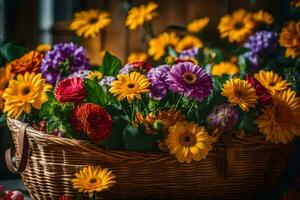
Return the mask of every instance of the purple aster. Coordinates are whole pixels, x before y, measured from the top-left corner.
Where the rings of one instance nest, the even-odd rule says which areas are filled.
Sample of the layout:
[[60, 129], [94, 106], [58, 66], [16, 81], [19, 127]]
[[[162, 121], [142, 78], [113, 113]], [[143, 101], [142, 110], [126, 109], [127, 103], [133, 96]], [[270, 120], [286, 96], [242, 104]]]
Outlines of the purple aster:
[[61, 43], [54, 45], [52, 50], [47, 52], [45, 56], [42, 61], [41, 67], [40, 69], [47, 81], [54, 84], [61, 79], [68, 76], [70, 74], [76, 72], [80, 70], [85, 70], [89, 69], [89, 65], [85, 50], [82, 46], [78, 46], [71, 42], [69, 43]]
[[142, 61], [138, 61], [140, 62], [135, 62], [126, 64], [125, 66], [120, 69], [119, 73], [122, 74], [127, 74], [134, 71], [137, 71], [141, 73], [146, 74], [152, 67], [149, 63]]
[[207, 118], [207, 124], [209, 128], [217, 128], [222, 132], [231, 132], [236, 126], [239, 120], [239, 114], [237, 110], [232, 106], [226, 103], [222, 104], [221, 104], [214, 107], [212, 112]]
[[268, 55], [274, 53], [276, 49], [278, 46], [278, 39], [277, 34], [276, 32], [268, 31], [260, 31], [253, 34], [255, 35], [250, 36], [244, 46], [249, 50], [246, 54], [246, 56], [249, 60], [254, 66], [254, 67], [258, 67], [259, 63], [259, 59], [262, 54], [265, 53]]
[[150, 91], [150, 97], [154, 99], [159, 100], [161, 99], [167, 94], [168, 86], [166, 82], [166, 79], [168, 74], [170, 70], [170, 66], [168, 65], [162, 65], [151, 69], [148, 73], [147, 76], [151, 84]]
[[111, 84], [116, 78], [113, 76], [104, 76], [100, 82], [99, 83], [100, 86], [105, 86], [103, 85], [111, 86]]
[[200, 48], [193, 48], [185, 50], [180, 53], [179, 58], [182, 59], [188, 57], [196, 57], [198, 53], [199, 49]]
[[173, 65], [167, 77], [166, 83], [169, 85], [169, 89], [176, 93], [178, 93], [190, 98], [194, 98], [200, 101], [209, 96], [210, 95], [213, 88], [213, 82], [211, 76], [207, 74], [205, 70], [201, 67], [190, 62], [180, 62], [180, 63]]
[[92, 71], [89, 70], [80, 70], [76, 72], [75, 72], [68, 76], [71, 78], [79, 78], [86, 79], [88, 74]]

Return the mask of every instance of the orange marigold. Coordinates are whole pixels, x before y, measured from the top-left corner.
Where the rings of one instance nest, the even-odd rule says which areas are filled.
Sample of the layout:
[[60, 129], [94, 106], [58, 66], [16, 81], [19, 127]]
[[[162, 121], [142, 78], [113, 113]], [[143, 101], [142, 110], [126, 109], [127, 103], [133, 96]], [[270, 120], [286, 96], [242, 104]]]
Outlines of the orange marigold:
[[43, 58], [43, 54], [37, 51], [31, 51], [25, 54], [21, 57], [11, 62], [12, 69], [12, 73], [19, 74], [23, 74], [26, 72], [37, 72], [39, 69]]

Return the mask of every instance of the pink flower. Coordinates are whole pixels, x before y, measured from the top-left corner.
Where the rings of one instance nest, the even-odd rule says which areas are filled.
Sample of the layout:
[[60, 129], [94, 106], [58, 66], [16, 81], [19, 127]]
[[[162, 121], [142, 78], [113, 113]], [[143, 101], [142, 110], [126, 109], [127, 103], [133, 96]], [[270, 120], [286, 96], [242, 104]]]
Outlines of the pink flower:
[[247, 82], [253, 86], [251, 87], [254, 87], [256, 91], [256, 95], [258, 96], [260, 102], [264, 105], [266, 105], [272, 103], [272, 97], [268, 90], [256, 79], [252, 76], [248, 74], [247, 73], [246, 78]]
[[73, 77], [75, 78], [67, 78], [59, 82], [55, 89], [55, 97], [60, 103], [73, 102], [80, 102], [85, 98], [86, 94], [84, 82], [85, 81], [81, 78]]
[[5, 196], [4, 196], [3, 200], [24, 200], [24, 195], [19, 191], [13, 191], [9, 190], [5, 192]]

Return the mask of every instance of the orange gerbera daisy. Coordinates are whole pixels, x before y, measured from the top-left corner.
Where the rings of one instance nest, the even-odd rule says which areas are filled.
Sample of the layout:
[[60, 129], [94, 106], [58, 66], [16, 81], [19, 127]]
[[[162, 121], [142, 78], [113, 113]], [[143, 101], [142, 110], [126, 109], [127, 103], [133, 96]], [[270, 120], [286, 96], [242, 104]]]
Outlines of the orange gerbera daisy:
[[31, 52], [27, 53], [21, 57], [11, 62], [12, 69], [12, 73], [19, 74], [23, 74], [26, 72], [37, 72], [39, 69], [43, 58], [43, 54], [37, 51], [29, 51]]

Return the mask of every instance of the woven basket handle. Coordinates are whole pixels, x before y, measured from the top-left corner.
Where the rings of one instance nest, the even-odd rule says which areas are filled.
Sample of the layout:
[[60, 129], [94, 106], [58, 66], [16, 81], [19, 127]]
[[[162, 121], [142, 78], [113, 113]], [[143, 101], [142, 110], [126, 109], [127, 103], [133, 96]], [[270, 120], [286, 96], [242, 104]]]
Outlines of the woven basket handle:
[[5, 154], [5, 158], [6, 164], [9, 170], [14, 173], [20, 173], [24, 171], [26, 167], [28, 158], [28, 153], [29, 145], [28, 138], [26, 133], [26, 129], [29, 125], [27, 124], [25, 124], [20, 127], [19, 132], [18, 141], [19, 149], [20, 161], [18, 165], [16, 161], [14, 164], [12, 155], [15, 154], [15, 149], [13, 145], [13, 147], [6, 150]]
[[224, 143], [226, 148], [226, 157], [225, 174], [224, 172], [225, 178], [230, 177], [232, 177], [234, 175], [235, 167], [235, 154], [234, 147], [231, 135], [229, 134], [224, 134], [222, 137]]

